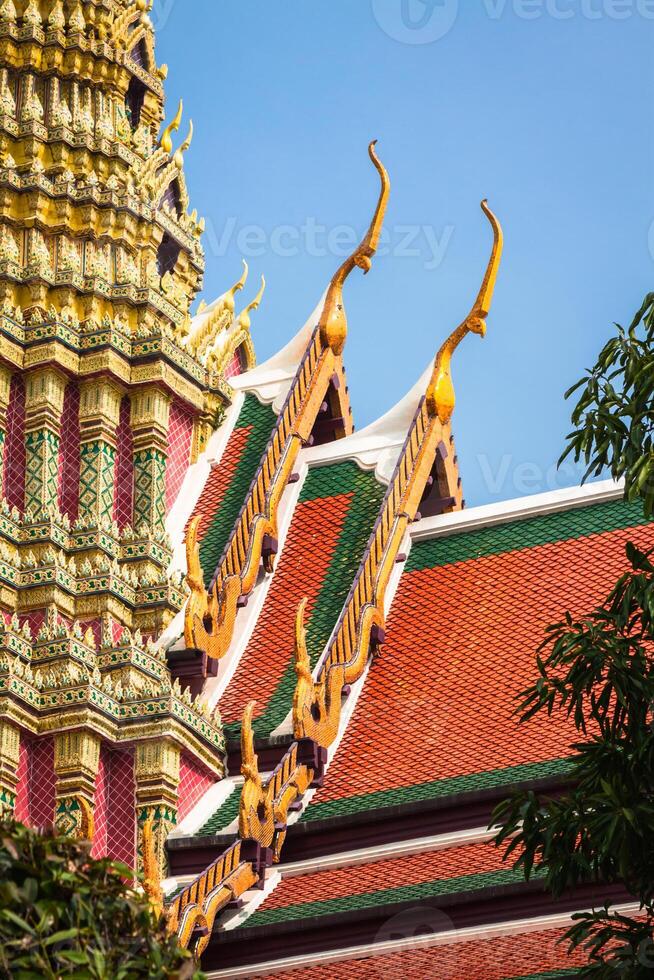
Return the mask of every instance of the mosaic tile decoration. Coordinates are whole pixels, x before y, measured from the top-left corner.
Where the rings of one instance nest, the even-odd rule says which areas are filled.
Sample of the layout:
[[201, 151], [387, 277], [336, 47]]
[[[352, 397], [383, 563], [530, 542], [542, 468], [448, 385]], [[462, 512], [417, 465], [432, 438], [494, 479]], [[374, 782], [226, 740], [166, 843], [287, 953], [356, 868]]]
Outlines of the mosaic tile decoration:
[[113, 859], [121, 862], [132, 868], [136, 868], [136, 837], [134, 759], [132, 753], [117, 751], [109, 752], [110, 762], [107, 811], [107, 855]]
[[26, 397], [24, 381], [19, 375], [14, 375], [11, 382], [10, 395], [7, 417], [7, 434], [5, 444], [5, 453], [3, 475], [3, 496], [11, 507], [15, 507], [22, 512], [25, 504], [25, 485], [26, 463], [25, 434], [25, 401]]
[[241, 347], [239, 347], [233, 354], [224, 372], [224, 376], [228, 380], [243, 373], [244, 367], [244, 359]]
[[186, 753], [182, 753], [180, 764], [180, 781], [178, 791], [178, 804], [177, 823], [181, 822], [201, 799], [204, 795], [216, 782], [215, 777], [210, 773], [193, 758]]
[[119, 422], [117, 433], [117, 445], [114, 498], [113, 516], [121, 531], [127, 526], [132, 524], [133, 516], [134, 483], [133, 460], [133, 438], [131, 426], [131, 411], [130, 400], [127, 396], [121, 400]]
[[167, 511], [171, 509], [177, 497], [188, 468], [193, 435], [193, 417], [179, 400], [174, 400], [170, 408], [168, 439], [168, 456], [166, 464], [166, 503]]
[[80, 393], [78, 385], [71, 382], [66, 386], [61, 424], [61, 435], [59, 451], [59, 480], [58, 487], [59, 507], [62, 513], [66, 514], [72, 522], [77, 519], [79, 507], [80, 457], [80, 430], [79, 417]]
[[29, 823], [29, 776], [31, 761], [31, 757], [29, 744], [27, 738], [21, 738], [19, 752], [19, 762], [17, 772], [18, 782], [16, 800], [14, 809], [14, 813], [17, 820], [25, 824]]
[[94, 831], [91, 855], [95, 858], [105, 857], [107, 853], [108, 813], [108, 800], [109, 780], [111, 763], [107, 747], [102, 744], [95, 787], [93, 814], [94, 818]]
[[28, 807], [27, 822], [31, 827], [49, 827], [53, 825], [55, 801], [54, 742], [52, 738], [42, 738], [32, 740], [28, 743], [29, 763], [29, 772], [27, 782]]

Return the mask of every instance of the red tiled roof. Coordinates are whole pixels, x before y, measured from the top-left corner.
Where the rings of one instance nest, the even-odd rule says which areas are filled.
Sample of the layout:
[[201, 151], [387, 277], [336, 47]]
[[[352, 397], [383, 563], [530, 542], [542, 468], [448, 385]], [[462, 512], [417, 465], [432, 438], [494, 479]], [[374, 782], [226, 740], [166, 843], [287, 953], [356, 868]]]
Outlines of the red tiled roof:
[[[576, 733], [562, 715], [539, 716], [520, 728], [514, 714], [517, 695], [535, 678], [535, 653], [549, 624], [562, 620], [566, 609], [577, 615], [589, 611], [604, 599], [620, 573], [626, 570], [625, 543], [630, 540], [645, 549], [653, 544], [652, 525], [625, 528], [429, 567], [405, 571], [387, 623], [387, 640], [380, 658], [373, 666], [341, 746], [306, 815], [308, 819], [337, 812], [335, 801], [462, 777], [471, 777], [468, 788], [459, 779], [455, 791], [475, 788], [475, 776], [565, 757]], [[395, 794], [391, 801], [400, 803], [403, 796]]]
[[496, 871], [503, 868], [502, 851], [489, 842], [484, 842], [419, 853], [340, 868], [323, 870], [307, 874], [285, 877], [259, 908], [259, 912], [288, 906], [382, 891], [439, 880], [450, 879]]
[[447, 945], [434, 946], [361, 959], [332, 962], [291, 971], [267, 974], [267, 978], [278, 980], [510, 980], [514, 978], [541, 977], [553, 971], [568, 971], [585, 964], [584, 955], [578, 952], [569, 957], [566, 944], [559, 942], [563, 934], [563, 930], [548, 930], [511, 936], [500, 936]]
[[197, 538], [202, 541], [219, 508], [225, 493], [233, 479], [235, 471], [240, 460], [252, 430], [252, 426], [244, 426], [233, 431], [219, 464], [213, 467], [208, 476], [203, 489], [189, 521], [196, 516], [200, 516]]
[[[350, 493], [328, 498], [320, 498], [298, 504], [262, 610], [251, 638], [220, 705], [223, 722], [227, 724], [240, 721], [246, 704], [251, 699], [257, 700], [259, 712], [277, 687], [293, 658], [295, 617], [298, 604], [304, 596], [308, 598], [307, 619], [310, 617], [332, 558], [352, 497]], [[292, 700], [288, 698], [287, 711], [291, 709]]]

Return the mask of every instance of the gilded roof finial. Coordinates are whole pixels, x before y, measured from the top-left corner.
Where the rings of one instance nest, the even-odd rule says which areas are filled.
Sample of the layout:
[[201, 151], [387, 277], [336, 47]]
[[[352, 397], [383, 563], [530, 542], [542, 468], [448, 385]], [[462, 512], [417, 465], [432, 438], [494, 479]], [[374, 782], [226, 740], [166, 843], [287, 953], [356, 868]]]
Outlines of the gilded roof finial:
[[335, 354], [341, 354], [347, 334], [347, 321], [343, 305], [342, 291], [344, 283], [356, 265], [363, 270], [365, 275], [371, 269], [373, 257], [377, 249], [390, 191], [390, 180], [387, 172], [375, 152], [376, 140], [370, 143], [368, 148], [370, 159], [380, 175], [381, 189], [376, 210], [367, 234], [354, 252], [341, 266], [332, 279], [327, 294], [320, 322], [320, 327], [323, 343], [331, 348]]
[[494, 241], [491, 256], [479, 293], [470, 313], [443, 344], [436, 357], [434, 370], [426, 395], [428, 412], [433, 416], [437, 415], [443, 425], [450, 421], [455, 405], [455, 394], [451, 376], [451, 361], [453, 353], [466, 335], [471, 332], [484, 337], [486, 332], [486, 319], [490, 311], [503, 249], [503, 232], [499, 222], [484, 199], [481, 206], [493, 229]]
[[178, 169], [182, 171], [183, 165], [183, 155], [190, 147], [193, 139], [194, 129], [193, 121], [190, 119], [189, 130], [187, 137], [176, 152], [173, 159]]
[[250, 313], [258, 309], [264, 294], [266, 286], [266, 281], [264, 276], [262, 274], [261, 281], [261, 286], [259, 291], [254, 299], [241, 313], [238, 319], [238, 324], [240, 328], [249, 331], [251, 326], [251, 320]]
[[172, 150], [172, 135], [173, 131], [178, 131], [182, 120], [183, 110], [183, 100], [180, 98], [177, 114], [169, 125], [164, 131], [159, 144], [166, 154], [170, 154]]
[[244, 287], [246, 285], [249, 273], [249, 267], [246, 260], [242, 258], [243, 266], [243, 273], [239, 279], [225, 295], [223, 308], [228, 310], [233, 314], [235, 307], [235, 296], [237, 292], [241, 291]]

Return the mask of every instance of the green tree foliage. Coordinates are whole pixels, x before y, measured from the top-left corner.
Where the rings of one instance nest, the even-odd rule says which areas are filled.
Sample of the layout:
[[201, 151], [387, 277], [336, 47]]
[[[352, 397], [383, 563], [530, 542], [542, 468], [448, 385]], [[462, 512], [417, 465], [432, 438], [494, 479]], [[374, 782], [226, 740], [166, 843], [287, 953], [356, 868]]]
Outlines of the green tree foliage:
[[57, 980], [70, 977], [79, 980], [132, 980], [146, 978], [156, 980], [203, 980], [190, 955], [179, 947], [175, 937], [167, 936], [163, 922], [155, 920], [146, 898], [128, 884], [133, 875], [128, 868], [107, 860], [94, 861], [89, 857], [90, 844], [39, 833], [12, 821], [0, 822], [0, 976], [13, 980]]
[[[580, 738], [573, 746], [573, 770], [568, 790], [556, 798], [540, 797], [533, 792], [520, 792], [501, 804], [494, 813], [493, 824], [500, 827], [496, 840], [528, 879], [537, 874], [556, 897], [584, 882], [622, 883], [641, 908], [639, 917], [622, 916], [608, 905], [590, 914], [578, 914], [567, 936], [572, 948], [584, 948], [590, 962], [580, 975], [598, 980], [643, 980], [654, 977], [654, 737], [652, 708], [654, 701], [654, 551], [645, 553], [628, 543], [626, 552], [629, 568], [600, 605], [578, 620], [567, 614], [562, 622], [550, 627], [537, 656], [537, 680], [522, 694], [518, 711], [524, 723], [538, 713], [562, 711], [572, 720]], [[572, 415], [574, 427], [562, 459], [569, 455], [587, 464], [586, 478], [609, 470], [615, 479], [624, 478], [626, 500], [642, 499], [646, 518], [654, 517], [654, 294], [648, 295], [628, 331], [621, 329], [604, 347], [595, 366], [565, 395], [580, 394]]]
[[583, 460], [587, 467], [585, 478], [599, 475], [608, 469], [615, 480], [625, 478], [625, 498], [630, 501], [642, 498], [646, 517], [654, 517], [654, 292], [646, 296], [628, 331], [617, 325], [617, 335], [610, 339], [601, 352], [595, 366], [566, 393], [566, 399], [579, 391], [580, 396], [572, 414], [572, 423], [577, 428], [567, 437], [568, 445], [559, 462], [571, 455], [577, 462]]

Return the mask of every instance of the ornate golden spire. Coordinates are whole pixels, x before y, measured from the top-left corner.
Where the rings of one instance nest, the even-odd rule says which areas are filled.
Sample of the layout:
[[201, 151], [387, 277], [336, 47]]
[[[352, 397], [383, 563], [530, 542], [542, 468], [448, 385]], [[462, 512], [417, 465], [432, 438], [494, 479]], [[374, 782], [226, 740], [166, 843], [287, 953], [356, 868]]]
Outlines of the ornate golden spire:
[[162, 135], [160, 142], [160, 146], [166, 154], [170, 154], [172, 151], [172, 135], [173, 131], [178, 131], [181, 124], [183, 113], [183, 101], [181, 98], [180, 100], [177, 113], [171, 123], [167, 126]]
[[451, 361], [453, 353], [467, 334], [472, 332], [484, 337], [486, 332], [486, 319], [489, 314], [503, 250], [503, 233], [499, 222], [484, 199], [480, 204], [493, 229], [494, 241], [491, 256], [479, 293], [470, 313], [443, 344], [436, 357], [434, 370], [426, 395], [428, 412], [433, 416], [437, 415], [443, 425], [450, 421], [455, 405], [455, 394], [451, 376]]
[[243, 272], [241, 276], [229, 291], [225, 294], [224, 303], [224, 307], [233, 313], [235, 308], [235, 299], [236, 293], [242, 290], [245, 286], [247, 282], [249, 273], [249, 267], [246, 260], [242, 258], [243, 268]]
[[174, 161], [178, 169], [182, 171], [183, 165], [183, 158], [184, 154], [190, 147], [192, 142], [194, 131], [194, 125], [192, 120], [190, 120], [188, 135], [176, 152], [174, 156]]
[[341, 354], [347, 334], [347, 321], [344, 309], [342, 293], [344, 283], [352, 270], [357, 266], [367, 274], [372, 265], [372, 258], [376, 252], [387, 206], [390, 189], [390, 180], [387, 172], [377, 155], [375, 149], [377, 140], [370, 142], [368, 150], [370, 158], [381, 178], [381, 189], [377, 207], [368, 232], [356, 250], [346, 260], [337, 271], [331, 281], [326, 298], [319, 326], [324, 344], [330, 347], [335, 354]]
[[251, 326], [251, 322], [250, 313], [258, 309], [264, 294], [266, 286], [265, 276], [262, 275], [261, 280], [261, 286], [259, 291], [252, 302], [242, 311], [238, 318], [238, 326], [242, 329], [249, 331]]

